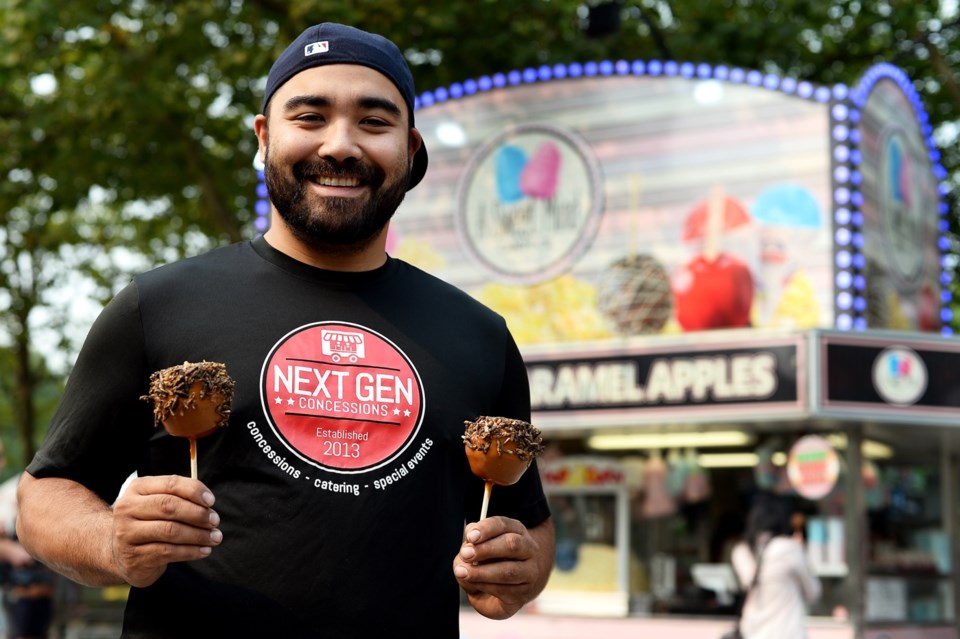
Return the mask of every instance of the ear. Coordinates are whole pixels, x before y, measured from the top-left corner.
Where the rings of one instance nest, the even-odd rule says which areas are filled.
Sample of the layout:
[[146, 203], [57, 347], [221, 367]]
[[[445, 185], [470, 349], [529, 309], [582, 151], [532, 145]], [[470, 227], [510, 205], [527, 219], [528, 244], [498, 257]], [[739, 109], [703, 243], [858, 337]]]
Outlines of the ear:
[[266, 116], [259, 114], [255, 117], [254, 124], [254, 130], [255, 134], [258, 139], [259, 157], [261, 164], [265, 162], [269, 136]]
[[408, 151], [409, 157], [412, 163], [413, 158], [422, 146], [423, 142], [420, 132], [415, 128], [411, 128], [409, 132]]

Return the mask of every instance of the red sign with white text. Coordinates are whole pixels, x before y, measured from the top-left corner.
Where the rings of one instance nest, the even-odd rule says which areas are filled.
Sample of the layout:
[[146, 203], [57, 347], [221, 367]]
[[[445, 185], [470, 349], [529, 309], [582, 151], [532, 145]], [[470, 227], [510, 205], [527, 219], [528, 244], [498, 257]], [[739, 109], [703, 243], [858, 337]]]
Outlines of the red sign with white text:
[[348, 473], [376, 468], [395, 458], [410, 442], [420, 427], [424, 410], [424, 395], [419, 375], [403, 352], [384, 336], [358, 325], [342, 323], [318, 323], [296, 329], [282, 339], [267, 358], [261, 375], [264, 410], [272, 426], [292, 451], [307, 462], [330, 471]]

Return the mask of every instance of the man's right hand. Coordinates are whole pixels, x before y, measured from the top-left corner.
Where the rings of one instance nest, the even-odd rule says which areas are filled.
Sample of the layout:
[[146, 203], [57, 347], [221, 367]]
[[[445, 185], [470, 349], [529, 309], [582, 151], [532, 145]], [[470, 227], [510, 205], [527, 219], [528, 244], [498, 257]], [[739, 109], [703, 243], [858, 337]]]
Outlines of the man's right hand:
[[172, 475], [139, 477], [132, 480], [113, 506], [112, 552], [117, 571], [129, 585], [140, 587], [149, 586], [161, 576], [169, 563], [202, 559], [210, 555], [213, 548], [222, 542], [222, 533], [218, 528], [220, 517], [212, 508], [214, 497], [211, 491], [200, 481], [185, 477]]

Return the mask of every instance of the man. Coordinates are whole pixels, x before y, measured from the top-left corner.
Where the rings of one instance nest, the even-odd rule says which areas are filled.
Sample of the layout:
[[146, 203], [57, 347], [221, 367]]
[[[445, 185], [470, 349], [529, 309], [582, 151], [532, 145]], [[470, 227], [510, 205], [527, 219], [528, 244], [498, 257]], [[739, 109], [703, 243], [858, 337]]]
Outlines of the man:
[[[263, 111], [254, 121], [272, 204], [271, 227], [265, 236], [141, 274], [107, 306], [85, 342], [45, 442], [21, 482], [18, 532], [30, 553], [70, 578], [87, 585], [131, 584], [123, 626], [125, 637], [458, 637], [459, 585], [475, 609], [489, 618], [509, 618], [542, 590], [553, 564], [553, 529], [535, 465], [514, 486], [495, 489], [488, 518], [476, 523], [484, 484], [470, 473], [461, 441], [465, 421], [489, 414], [529, 420], [529, 391], [523, 363], [503, 320], [458, 290], [384, 253], [388, 222], [407, 191], [421, 180], [427, 165], [426, 149], [414, 124], [413, 78], [398, 48], [385, 38], [329, 22], [308, 29], [277, 59], [268, 76]], [[145, 396], [151, 372], [188, 361], [222, 361], [236, 381], [230, 426], [198, 442], [199, 480], [188, 479], [188, 443], [155, 428]], [[138, 474], [111, 508], [110, 503], [131, 471]]]

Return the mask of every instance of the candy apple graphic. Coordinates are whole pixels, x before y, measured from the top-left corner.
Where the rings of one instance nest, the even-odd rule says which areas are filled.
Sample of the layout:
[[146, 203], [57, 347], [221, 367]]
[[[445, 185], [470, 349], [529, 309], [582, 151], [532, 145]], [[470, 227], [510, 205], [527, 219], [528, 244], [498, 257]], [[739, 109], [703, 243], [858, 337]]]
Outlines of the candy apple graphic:
[[941, 327], [939, 317], [939, 303], [936, 295], [930, 285], [927, 284], [922, 287], [918, 297], [918, 328], [920, 331], [931, 332], [939, 331]]
[[713, 190], [708, 200], [694, 208], [685, 223], [683, 237], [685, 241], [703, 240], [703, 250], [687, 263], [678, 268], [671, 277], [676, 317], [679, 324], [686, 331], [742, 327], [750, 326], [750, 316], [755, 288], [753, 276], [745, 263], [736, 257], [719, 249], [720, 234], [750, 222], [749, 213], [735, 200], [727, 196], [718, 188]]
[[745, 264], [733, 256], [725, 253], [719, 253], [712, 259], [705, 255], [698, 255], [673, 274], [672, 281], [676, 318], [685, 331], [693, 331], [720, 328], [750, 327], [750, 313], [753, 301], [754, 287], [753, 277]]

